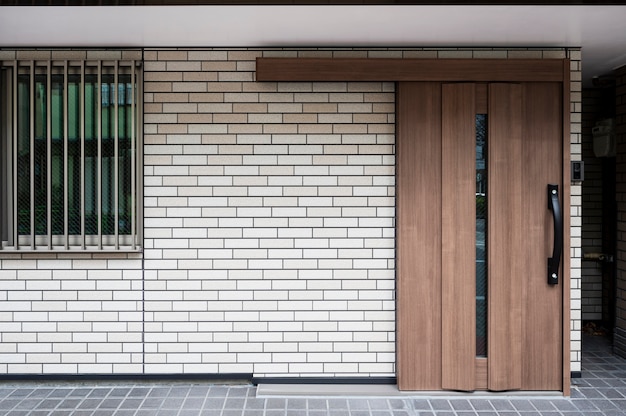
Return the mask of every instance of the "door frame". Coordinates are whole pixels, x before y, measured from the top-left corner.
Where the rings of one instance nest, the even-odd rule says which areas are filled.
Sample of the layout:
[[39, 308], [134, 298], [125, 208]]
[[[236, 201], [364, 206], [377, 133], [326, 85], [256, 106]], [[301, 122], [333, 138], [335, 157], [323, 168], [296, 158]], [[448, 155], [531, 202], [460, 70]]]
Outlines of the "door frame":
[[[257, 58], [256, 63], [256, 81], [354, 81], [358, 82], [371, 81], [494, 82], [560, 82], [562, 86], [562, 158], [563, 244], [562, 278], [560, 283], [562, 287], [562, 391], [565, 396], [570, 396], [570, 255], [570, 134], [570, 59], [400, 59], [378, 58]], [[414, 274], [402, 273], [404, 259], [400, 255], [401, 250], [397, 250], [396, 266], [397, 302], [397, 357], [396, 370], [399, 389], [404, 390], [420, 389], [415, 379], [417, 374], [424, 369], [412, 354], [410, 343], [416, 341], [416, 335], [411, 336], [403, 327], [402, 322], [416, 319], [411, 310], [415, 293], [411, 293], [410, 288], [415, 287]], [[395, 187], [400, 188], [403, 178], [397, 173], [401, 168], [403, 150], [400, 143], [396, 148], [397, 183]], [[403, 244], [402, 229], [396, 225], [398, 246]], [[400, 210], [403, 195], [398, 192], [396, 206]]]

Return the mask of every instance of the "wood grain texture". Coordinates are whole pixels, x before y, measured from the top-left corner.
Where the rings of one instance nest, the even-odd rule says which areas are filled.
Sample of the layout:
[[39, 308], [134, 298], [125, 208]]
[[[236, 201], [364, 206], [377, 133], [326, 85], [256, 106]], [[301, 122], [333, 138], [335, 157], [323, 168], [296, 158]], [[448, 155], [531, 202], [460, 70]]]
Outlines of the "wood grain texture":
[[475, 366], [476, 370], [475, 377], [476, 377], [475, 382], [475, 390], [488, 390], [488, 379], [489, 375], [488, 374], [489, 358], [477, 357], [475, 360]]
[[488, 140], [488, 290], [488, 342], [489, 374], [488, 389], [495, 391], [521, 389], [521, 375], [522, 353], [521, 345], [522, 327], [522, 299], [520, 295], [526, 272], [526, 260], [520, 256], [525, 240], [525, 228], [522, 219], [522, 182], [525, 177], [521, 159], [522, 147], [522, 86], [518, 84], [489, 84]]
[[475, 161], [475, 84], [442, 84], [442, 308], [443, 312], [442, 327], [442, 385], [443, 389], [470, 391], [475, 389], [476, 326], [475, 325], [476, 309], [475, 301], [476, 291], [475, 251], [476, 244], [475, 197], [476, 184]]
[[[563, 243], [563, 258], [561, 268], [561, 297], [563, 304], [561, 308], [563, 312], [562, 325], [562, 372], [563, 376], [562, 389], [564, 395], [569, 396], [571, 392], [570, 331], [570, 266], [570, 256], [566, 254], [570, 252], [570, 209], [565, 209], [563, 213], [563, 224], [564, 228]], [[570, 201], [570, 117], [570, 111], [562, 111], [562, 145], [561, 150], [563, 163], [562, 168], [562, 202]], [[563, 60], [563, 81], [561, 89], [562, 91], [562, 109], [570, 109], [570, 59]]]
[[434, 81], [493, 82], [562, 81], [563, 77], [562, 60], [515, 59], [511, 60], [489, 59], [392, 59], [382, 58], [378, 59], [356, 58], [256, 58], [256, 81]]
[[399, 83], [397, 90], [397, 237], [398, 245], [397, 258], [398, 300], [397, 309], [398, 331], [397, 354], [398, 366], [397, 370], [399, 390], [441, 390], [441, 139], [441, 104], [440, 83]]
[[[525, 238], [532, 243], [525, 244], [522, 256], [525, 262], [525, 277], [521, 294], [524, 300], [522, 312], [524, 318], [522, 345], [523, 356], [522, 369], [522, 390], [562, 390], [562, 322], [562, 285], [547, 285], [547, 258], [552, 255], [553, 235], [553, 217], [547, 206], [547, 183], [559, 184], [562, 190], [562, 104], [561, 85], [557, 83], [526, 83], [524, 89], [522, 160], [524, 165], [524, 180], [522, 184], [522, 203]], [[561, 194], [561, 206], [563, 201]]]

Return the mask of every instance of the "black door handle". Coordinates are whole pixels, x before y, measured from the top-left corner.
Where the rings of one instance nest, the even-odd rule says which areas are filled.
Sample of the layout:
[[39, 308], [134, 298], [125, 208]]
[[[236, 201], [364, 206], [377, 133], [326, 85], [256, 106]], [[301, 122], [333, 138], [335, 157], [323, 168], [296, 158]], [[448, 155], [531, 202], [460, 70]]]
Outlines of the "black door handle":
[[563, 217], [559, 201], [558, 185], [548, 184], [548, 208], [553, 212], [554, 235], [553, 250], [552, 257], [548, 258], [548, 271], [547, 275], [549, 284], [553, 285], [558, 284], [558, 275], [562, 252]]

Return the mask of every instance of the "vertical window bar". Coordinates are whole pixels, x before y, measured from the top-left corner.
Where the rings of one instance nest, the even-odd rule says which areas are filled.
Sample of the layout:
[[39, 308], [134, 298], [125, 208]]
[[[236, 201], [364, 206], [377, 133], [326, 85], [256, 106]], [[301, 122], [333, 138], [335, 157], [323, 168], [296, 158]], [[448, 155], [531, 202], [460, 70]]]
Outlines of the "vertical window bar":
[[119, 138], [119, 121], [118, 119], [119, 115], [118, 111], [119, 105], [119, 61], [116, 60], [114, 70], [114, 124], [114, 169], [113, 181], [114, 197], [113, 207], [114, 211], [114, 230], [115, 248], [119, 250], [119, 228], [118, 230], [119, 222], [119, 174], [118, 170], [119, 166], [118, 156], [119, 150], [118, 142]]
[[131, 63], [131, 71], [130, 69], [131, 77], [130, 81], [131, 87], [131, 98], [130, 102], [131, 108], [131, 131], [131, 143], [130, 147], [131, 159], [131, 208], [130, 206], [131, 224], [130, 236], [132, 243], [132, 250], [136, 249], [136, 216], [135, 212], [136, 208], [136, 195], [135, 191], [136, 187], [136, 179], [135, 175], [136, 165], [135, 161], [136, 157], [135, 150], [135, 117], [137, 116], [135, 106], [135, 62], [134, 59]]
[[14, 195], [13, 200], [11, 217], [12, 219], [12, 232], [13, 244], [18, 251], [21, 243], [19, 242], [18, 213], [18, 200], [17, 196], [18, 184], [18, 145], [17, 141], [18, 135], [18, 114], [19, 110], [18, 95], [18, 83], [19, 61], [15, 61], [15, 65], [13, 69], [12, 85], [13, 97], [12, 113], [13, 119], [13, 128], [12, 153], [13, 157], [12, 166], [12, 188], [9, 195]]
[[30, 61], [30, 91], [29, 96], [30, 104], [29, 108], [30, 124], [30, 147], [29, 151], [30, 161], [30, 225], [31, 245], [31, 249], [35, 250], [35, 240], [36, 236], [35, 229], [35, 168], [34, 170], [35, 162], [35, 111], [36, 107], [35, 78], [35, 61]]
[[52, 177], [52, 159], [51, 155], [52, 151], [51, 107], [51, 99], [52, 91], [51, 84], [52, 80], [51, 75], [51, 62], [48, 60], [46, 70], [47, 71], [46, 78], [46, 141], [46, 211], [48, 244], [48, 248], [52, 250]]
[[68, 205], [69, 201], [68, 190], [69, 183], [68, 176], [68, 147], [69, 141], [68, 137], [69, 133], [69, 117], [68, 113], [69, 107], [68, 101], [69, 101], [68, 63], [67, 59], [64, 63], [63, 72], [63, 77], [64, 81], [63, 86], [63, 135], [63, 183], [64, 193], [63, 197], [64, 205], [64, 229], [65, 249], [69, 249], [69, 209]]
[[141, 244], [143, 236], [143, 229], [141, 226], [144, 220], [142, 206], [144, 205], [139, 203], [143, 201], [143, 186], [142, 188], [143, 166], [142, 162], [143, 160], [143, 108], [140, 104], [141, 97], [143, 96], [143, 71], [137, 71], [136, 76], [136, 89], [137, 95], [135, 96], [136, 112], [136, 122], [135, 126], [136, 142], [135, 150], [136, 154], [134, 161], [136, 163], [133, 167], [136, 173], [136, 193], [135, 197], [137, 202], [135, 206], [136, 210], [137, 219], [135, 232], [137, 237], [138, 244]]
[[86, 87], [85, 78], [85, 65], [84, 61], [81, 61], [80, 72], [80, 88], [79, 86], [80, 94], [80, 115], [81, 119], [80, 136], [80, 151], [81, 155], [80, 160], [80, 209], [81, 221], [80, 230], [81, 246], [83, 250], [86, 249], [86, 242], [85, 217], [86, 213], [85, 200], [85, 194], [86, 190], [85, 181], [85, 139], [86, 135], [85, 128], [85, 91]]
[[99, 249], [102, 249], [102, 109], [102, 61], [98, 61], [97, 76], [97, 113], [98, 117], [97, 130], [97, 188], [96, 196], [97, 202], [97, 222], [98, 244]]

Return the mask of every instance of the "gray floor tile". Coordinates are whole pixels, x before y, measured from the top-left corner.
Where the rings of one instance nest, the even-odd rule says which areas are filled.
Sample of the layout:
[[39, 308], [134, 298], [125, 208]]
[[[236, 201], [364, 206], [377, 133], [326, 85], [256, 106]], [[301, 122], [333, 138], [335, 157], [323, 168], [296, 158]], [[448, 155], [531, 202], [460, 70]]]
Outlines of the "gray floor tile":
[[454, 399], [449, 401], [452, 407], [455, 411], [470, 410], [474, 410], [468, 399]]
[[445, 399], [431, 399], [430, 402], [432, 409], [438, 412], [441, 411], [447, 411], [452, 410], [452, 407], [449, 401]]
[[[470, 402], [474, 409], [480, 411], [487, 411], [494, 410], [494, 406], [493, 405], [489, 400], [483, 399], [471, 399]], [[511, 405], [510, 404], [507, 400], [506, 403], [507, 405]]]
[[535, 409], [530, 400], [526, 399], [511, 399], [510, 401], [514, 408], [519, 412], [531, 412], [535, 410]]
[[[133, 408], [132, 410], [128, 409], [118, 409], [116, 412], [116, 416], [133, 416], [135, 415], [135, 411]], [[75, 416], [77, 415], [73, 415], [71, 416]]]
[[515, 398], [429, 397], [350, 398], [330, 397], [255, 398], [256, 389], [252, 386], [240, 385], [217, 385], [174, 382], [170, 385], [155, 383], [109, 383], [86, 385], [69, 385], [27, 384], [16, 386], [0, 386], [0, 416], [109, 416], [299, 416], [538, 416], [626, 416], [626, 381], [619, 378], [626, 375], [626, 361], [615, 358], [598, 349], [583, 355], [584, 379], [573, 380], [572, 398]]
[[332, 398], [328, 399], [328, 408], [331, 410], [348, 410], [348, 403], [347, 399], [335, 398]]
[[212, 409], [219, 410], [223, 409], [226, 401], [226, 399], [222, 397], [223, 398], [214, 398], [210, 397], [205, 400], [204, 404], [204, 408], [207, 409]]
[[[204, 396], [202, 397], [189, 397], [185, 400], [184, 401], [182, 407], [185, 409], [202, 409], [203, 406], [205, 401], [206, 400]], [[241, 403], [241, 408], [243, 408], [243, 403]]]
[[369, 410], [369, 405], [367, 400], [365, 399], [349, 399], [348, 402], [349, 409], [352, 411], [367, 410]]
[[134, 398], [128, 398], [124, 399], [120, 406], [121, 409], [137, 409], [140, 407], [144, 400], [144, 398], [132, 397]]
[[515, 408], [513, 406], [510, 402], [509, 400], [491, 400], [490, 403], [493, 408], [498, 411], [514, 411]]
[[241, 409], [226, 409], [222, 411], [222, 416], [242, 416], [243, 414], [243, 410]]
[[551, 411], [555, 411], [557, 410], [551, 402], [550, 400], [544, 399], [535, 399], [537, 400], [532, 400], [531, 403], [534, 407], [536, 409], [542, 412], [542, 413]]
[[203, 409], [200, 414], [202, 415], [200, 416], [221, 416], [221, 410], [209, 409]]
[[266, 402], [266, 409], [272, 410], [276, 410], [285, 409], [287, 400], [286, 399], [276, 398], [268, 398]]
[[328, 415], [331, 416], [349, 416], [350, 414], [351, 413], [347, 410], [333, 410], [332, 407], [329, 411]]
[[165, 399], [147, 397], [143, 402], [141, 406], [142, 409], [159, 409], [162, 405]]
[[212, 386], [210, 389], [210, 395], [213, 397], [225, 397], [228, 395], [229, 391], [229, 387], [221, 386]]
[[388, 410], [390, 409], [388, 400], [386, 399], [369, 399], [368, 402], [370, 410], [374, 411], [375, 410]]
[[183, 405], [186, 399], [182, 397], [167, 397], [163, 402], [163, 403], [161, 407], [163, 409], [179, 409], [184, 406]]
[[178, 414], [178, 416], [199, 416], [201, 411], [199, 410], [201, 409], [181, 409]]
[[206, 397], [210, 389], [210, 386], [195, 386], [190, 389], [189, 388], [188, 397]]
[[430, 411], [433, 408], [430, 406], [430, 402], [426, 399], [416, 399], [412, 401], [413, 409], [418, 410]]
[[263, 416], [263, 410], [257, 409], [259, 410], [253, 409], [244, 409], [243, 414], [243, 416]]
[[244, 398], [228, 398], [225, 400], [224, 409], [234, 410], [232, 409], [242, 409], [244, 408], [246, 399]]
[[308, 399], [307, 402], [308, 409], [316, 411], [323, 410], [325, 411], [328, 410], [328, 404], [327, 400], [323, 399]]
[[390, 399], [389, 401], [389, 405], [391, 409], [396, 410], [400, 410], [409, 409], [409, 404], [408, 400], [394, 399]]
[[392, 412], [388, 410], [371, 410], [371, 413], [370, 411], [371, 416], [392, 416]]
[[127, 387], [116, 387], [111, 390], [110, 397], [123, 397], [127, 396], [131, 389]]

